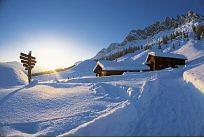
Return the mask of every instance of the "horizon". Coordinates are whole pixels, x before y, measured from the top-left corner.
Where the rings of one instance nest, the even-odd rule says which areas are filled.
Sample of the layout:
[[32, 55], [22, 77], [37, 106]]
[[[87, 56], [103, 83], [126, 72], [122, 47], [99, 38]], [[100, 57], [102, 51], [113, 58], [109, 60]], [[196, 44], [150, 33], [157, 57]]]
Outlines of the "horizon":
[[30, 0], [12, 1], [6, 1], [2, 0], [0, 3], [0, 27], [1, 31], [0, 36], [1, 36], [0, 45], [0, 62], [20, 61], [19, 56], [20, 52], [26, 53], [30, 50], [37, 59], [37, 64], [38, 66], [47, 68], [48, 70], [68, 67], [74, 64], [75, 62], [85, 60], [93, 57], [103, 48], [107, 48], [110, 43], [121, 42], [130, 30], [135, 29], [142, 29], [155, 22], [162, 20], [166, 17], [175, 17], [178, 15], [185, 14], [187, 11], [192, 10], [203, 15], [204, 11], [203, 8], [204, 2], [200, 0], [195, 1], [191, 0], [185, 1], [185, 2], [173, 0], [174, 1], [164, 0], [166, 1], [158, 0], [153, 2], [148, 0], [142, 1], [138, 1], [130, 0], [126, 1], [122, 0], [117, 1], [113, 0], [103, 0], [97, 3], [92, 0], [85, 1], [81, 0], [72, 1], [60, 0], [60, 2], [56, 0], [34, 1]]

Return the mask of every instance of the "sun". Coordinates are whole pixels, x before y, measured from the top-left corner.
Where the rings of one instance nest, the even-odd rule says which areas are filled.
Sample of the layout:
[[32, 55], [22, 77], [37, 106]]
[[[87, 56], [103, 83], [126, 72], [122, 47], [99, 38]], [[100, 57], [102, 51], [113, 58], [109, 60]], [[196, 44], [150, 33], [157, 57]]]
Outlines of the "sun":
[[55, 39], [51, 38], [53, 39], [44, 39], [39, 42], [34, 43], [33, 45], [35, 45], [35, 48], [33, 52], [34, 56], [36, 56], [37, 60], [37, 64], [47, 69], [48, 70], [52, 70], [58, 68], [62, 68], [66, 67], [70, 65], [70, 62], [69, 57], [71, 57], [71, 53], [69, 49], [69, 45], [61, 40]]
[[32, 51], [32, 55], [35, 57], [37, 61], [36, 66], [39, 66], [47, 70], [53, 70], [59, 68], [66, 68], [70, 66], [73, 66], [75, 62], [81, 61], [86, 59], [86, 58], [91, 56], [93, 50], [86, 48], [89, 48], [85, 42], [77, 40], [71, 37], [57, 34], [56, 35], [50, 34], [42, 34], [44, 33], [30, 37], [25, 37], [26, 42], [25, 40], [24, 46], [21, 51]]

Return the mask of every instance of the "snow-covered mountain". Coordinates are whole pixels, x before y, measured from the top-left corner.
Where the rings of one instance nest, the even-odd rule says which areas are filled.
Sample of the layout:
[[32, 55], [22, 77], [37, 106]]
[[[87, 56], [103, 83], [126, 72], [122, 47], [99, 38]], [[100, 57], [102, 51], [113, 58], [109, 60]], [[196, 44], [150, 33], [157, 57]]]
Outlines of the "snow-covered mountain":
[[[93, 59], [105, 59], [109, 56], [124, 50], [130, 47], [137, 47], [144, 46], [149, 43], [151, 43], [158, 40], [159, 38], [163, 36], [179, 30], [185, 26], [186, 25], [190, 25], [192, 29], [192, 26], [193, 24], [201, 22], [204, 20], [204, 16], [200, 14], [196, 13], [192, 11], [190, 11], [186, 13], [187, 14], [177, 16], [176, 18], [166, 17], [164, 21], [158, 21], [151, 25], [143, 29], [137, 29], [131, 30], [125, 38], [121, 43], [114, 43], [110, 44], [107, 48], [104, 48], [100, 51], [98, 53]], [[187, 29], [186, 26], [185, 29]], [[185, 30], [186, 32], [188, 31], [186, 30]]]

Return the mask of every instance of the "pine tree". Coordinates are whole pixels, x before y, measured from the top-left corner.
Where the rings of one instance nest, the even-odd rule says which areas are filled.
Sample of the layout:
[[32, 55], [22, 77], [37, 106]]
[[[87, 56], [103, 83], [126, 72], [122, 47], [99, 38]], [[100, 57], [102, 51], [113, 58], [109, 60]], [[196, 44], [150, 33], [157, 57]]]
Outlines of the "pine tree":
[[204, 32], [204, 26], [202, 25], [197, 25], [199, 26], [194, 26], [192, 27], [194, 32], [197, 39], [200, 40], [201, 38], [201, 36]]
[[158, 49], [161, 49], [161, 42], [162, 41], [158, 40]]
[[162, 42], [163, 44], [167, 44], [168, 39], [167, 36], [163, 36], [162, 38]]
[[175, 49], [175, 45], [174, 42], [172, 48]]

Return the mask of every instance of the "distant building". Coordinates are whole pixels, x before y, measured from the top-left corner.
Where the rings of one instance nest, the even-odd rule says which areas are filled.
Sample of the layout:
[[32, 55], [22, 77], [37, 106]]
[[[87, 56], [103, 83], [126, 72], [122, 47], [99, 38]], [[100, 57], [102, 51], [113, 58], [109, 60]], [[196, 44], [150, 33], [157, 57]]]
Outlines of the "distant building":
[[96, 73], [96, 76], [106, 76], [117, 75], [121, 75], [125, 72], [133, 72], [148, 71], [149, 69], [150, 68], [146, 65], [137, 63], [134, 61], [127, 61], [117, 62], [113, 61], [101, 60], [100, 62], [99, 60], [93, 70], [94, 73]]
[[177, 65], [185, 65], [187, 59], [184, 55], [171, 53], [154, 52], [149, 52], [145, 64], [149, 66], [150, 68], [150, 70], [159, 70], [170, 67], [175, 68], [179, 66]]

